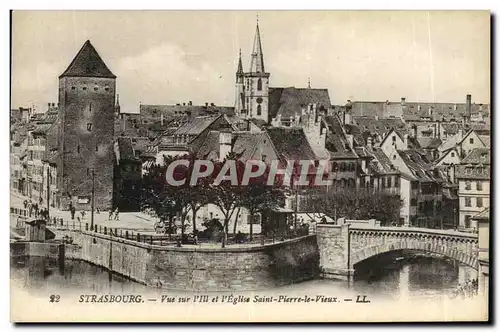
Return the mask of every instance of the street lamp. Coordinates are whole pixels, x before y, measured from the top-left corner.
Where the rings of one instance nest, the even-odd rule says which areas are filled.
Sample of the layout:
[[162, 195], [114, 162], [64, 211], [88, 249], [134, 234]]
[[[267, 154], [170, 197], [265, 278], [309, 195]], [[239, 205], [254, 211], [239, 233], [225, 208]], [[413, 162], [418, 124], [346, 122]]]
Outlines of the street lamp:
[[95, 229], [94, 228], [94, 203], [95, 185], [95, 172], [93, 168], [92, 170], [92, 182], [91, 201], [91, 230]]

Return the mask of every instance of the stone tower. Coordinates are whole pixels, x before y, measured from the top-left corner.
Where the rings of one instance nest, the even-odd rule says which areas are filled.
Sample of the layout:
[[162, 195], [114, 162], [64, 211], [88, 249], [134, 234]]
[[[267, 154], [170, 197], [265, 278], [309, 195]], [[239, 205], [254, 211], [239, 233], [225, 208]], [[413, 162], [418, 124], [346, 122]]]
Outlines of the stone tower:
[[235, 93], [235, 111], [236, 115], [243, 118], [247, 118], [247, 114], [245, 111], [245, 96], [244, 75], [241, 56], [241, 48], [239, 54], [238, 67], [236, 72]]
[[[60, 192], [63, 208], [67, 208], [70, 200], [77, 210], [91, 210], [92, 186], [94, 182], [94, 207], [102, 210], [112, 208], [113, 194], [113, 180], [114, 158], [113, 146], [114, 130], [116, 77], [107, 67], [91, 43], [87, 40], [64, 73], [59, 78], [59, 102], [60, 108], [59, 141], [58, 186]], [[92, 170], [96, 171], [93, 178]]]
[[250, 71], [244, 74], [245, 96], [245, 107], [248, 117], [251, 118], [262, 119], [269, 123], [269, 114], [268, 110], [269, 106], [269, 80], [270, 74], [265, 72], [265, 71], [263, 54], [258, 21], [257, 23], [254, 41], [253, 50], [251, 57]]

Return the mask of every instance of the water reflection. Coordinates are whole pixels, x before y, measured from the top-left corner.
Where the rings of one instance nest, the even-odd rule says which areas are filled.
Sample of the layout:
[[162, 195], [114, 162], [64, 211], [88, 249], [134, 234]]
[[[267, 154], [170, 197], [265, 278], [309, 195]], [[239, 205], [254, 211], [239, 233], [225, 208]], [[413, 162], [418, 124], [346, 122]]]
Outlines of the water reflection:
[[[280, 294], [292, 295], [301, 294], [330, 294], [335, 295], [352, 294], [365, 294], [383, 299], [397, 299], [406, 300], [428, 298], [434, 298], [439, 299], [449, 295], [462, 279], [476, 278], [477, 272], [471, 269], [448, 260], [424, 257], [414, 257], [410, 259], [403, 259], [391, 257], [389, 261], [367, 264], [357, 267], [354, 282], [350, 284], [343, 281], [324, 280], [320, 279], [308, 281], [298, 284], [286, 286], [279, 289]], [[65, 290], [90, 293], [125, 292], [132, 292], [141, 293], [165, 290], [155, 290], [110, 272], [102, 268], [80, 261], [67, 261], [61, 266], [54, 260], [38, 257], [11, 258], [11, 280], [16, 285], [30, 290], [48, 292], [57, 290], [59, 293]], [[267, 292], [273, 292], [278, 290], [267, 290]]]

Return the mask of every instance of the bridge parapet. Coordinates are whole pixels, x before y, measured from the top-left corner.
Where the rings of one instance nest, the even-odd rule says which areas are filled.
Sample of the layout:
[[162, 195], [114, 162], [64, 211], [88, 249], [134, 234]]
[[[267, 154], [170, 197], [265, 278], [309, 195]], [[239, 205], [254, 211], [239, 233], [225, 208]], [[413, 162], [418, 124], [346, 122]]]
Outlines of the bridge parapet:
[[396, 227], [377, 227], [361, 225], [343, 225], [317, 224], [318, 245], [320, 252], [320, 263], [326, 276], [340, 277], [351, 276], [357, 263], [380, 254], [400, 250], [413, 250], [439, 254], [456, 260], [477, 269], [478, 265], [478, 235], [450, 230], [442, 230], [418, 228]]

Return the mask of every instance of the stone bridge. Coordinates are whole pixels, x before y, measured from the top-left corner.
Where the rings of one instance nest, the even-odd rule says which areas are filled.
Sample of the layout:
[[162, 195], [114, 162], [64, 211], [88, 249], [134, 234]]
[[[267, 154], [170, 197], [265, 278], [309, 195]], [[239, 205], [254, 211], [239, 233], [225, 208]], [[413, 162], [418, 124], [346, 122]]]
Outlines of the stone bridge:
[[382, 227], [346, 224], [342, 225], [318, 224], [316, 229], [318, 246], [320, 253], [320, 264], [324, 277], [348, 279], [353, 276], [356, 264], [381, 254], [402, 250], [412, 250], [440, 254], [478, 270], [478, 238], [476, 234], [466, 233], [448, 230], [442, 230], [419, 228], [393, 227]]

